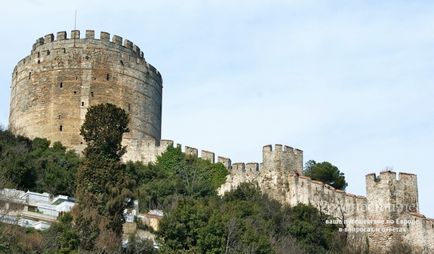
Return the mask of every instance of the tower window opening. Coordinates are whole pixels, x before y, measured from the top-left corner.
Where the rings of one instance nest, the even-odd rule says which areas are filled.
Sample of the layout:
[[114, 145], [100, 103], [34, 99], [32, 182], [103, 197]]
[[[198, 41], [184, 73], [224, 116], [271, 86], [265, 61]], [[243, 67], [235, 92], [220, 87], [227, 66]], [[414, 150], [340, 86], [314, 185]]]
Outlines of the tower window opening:
[[50, 50], [47, 50], [47, 55], [50, 55]]
[[63, 130], [63, 126], [61, 124], [59, 127], [59, 131], [62, 132]]
[[74, 94], [77, 94], [77, 91], [74, 91]]
[[29, 79], [31, 79], [31, 72], [29, 72]]
[[38, 59], [40, 56], [40, 52], [37, 53]]
[[122, 60], [121, 61], [120, 59], [120, 63], [123, 67], [124, 63]]
[[81, 106], [84, 106], [84, 102], [81, 102]]
[[63, 82], [60, 82], [59, 87], [62, 88], [63, 88]]
[[94, 97], [94, 92], [91, 92], [91, 97]]
[[131, 111], [131, 105], [132, 104], [128, 103], [128, 111]]
[[106, 78], [107, 81], [110, 80], [110, 74], [107, 73]]
[[63, 48], [63, 53], [66, 53], [66, 48]]
[[38, 59], [37, 63], [40, 64], [42, 62]]
[[59, 114], [58, 117], [58, 119], [61, 119], [61, 116], [63, 115]]

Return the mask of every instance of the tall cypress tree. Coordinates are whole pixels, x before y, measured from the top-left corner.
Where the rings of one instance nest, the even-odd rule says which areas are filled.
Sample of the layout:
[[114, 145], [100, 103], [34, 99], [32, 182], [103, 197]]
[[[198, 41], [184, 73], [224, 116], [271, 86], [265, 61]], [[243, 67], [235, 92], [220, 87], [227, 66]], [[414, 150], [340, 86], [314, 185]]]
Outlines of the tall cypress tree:
[[112, 104], [102, 104], [89, 108], [85, 120], [81, 128], [81, 134], [88, 145], [83, 152], [84, 157], [77, 174], [77, 183], [76, 196], [78, 204], [76, 207], [75, 224], [80, 237], [80, 245], [82, 249], [87, 250], [100, 249], [107, 253], [116, 251], [119, 247], [121, 242], [122, 228], [124, 221], [123, 212], [132, 196], [132, 189], [135, 184], [126, 174], [125, 167], [121, 162], [121, 158], [125, 151], [121, 144], [123, 134], [128, 131], [128, 116], [124, 110]]

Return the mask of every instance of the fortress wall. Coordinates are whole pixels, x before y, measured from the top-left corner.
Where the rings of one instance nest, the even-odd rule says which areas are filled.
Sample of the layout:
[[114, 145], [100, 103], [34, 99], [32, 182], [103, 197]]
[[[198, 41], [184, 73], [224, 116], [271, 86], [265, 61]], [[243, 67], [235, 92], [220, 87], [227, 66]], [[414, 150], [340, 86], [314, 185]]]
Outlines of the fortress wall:
[[429, 219], [422, 215], [417, 213], [410, 213], [402, 216], [401, 220], [407, 220], [415, 223], [408, 223], [402, 227], [406, 229], [406, 233], [402, 237], [402, 241], [406, 244], [412, 246], [412, 250], [416, 253], [433, 253], [434, 247], [434, 219]]
[[37, 40], [33, 47], [30, 55], [19, 61], [12, 75], [11, 100], [9, 128], [15, 134], [23, 135], [31, 138], [38, 137], [43, 137], [53, 141], [61, 141], [66, 147], [81, 151], [85, 146], [84, 142], [79, 134], [79, 130], [88, 108], [101, 103], [112, 103], [126, 110], [130, 116], [129, 133], [125, 134], [125, 139], [147, 140], [152, 139], [159, 141], [161, 136], [162, 79], [160, 73], [151, 65], [146, 62], [140, 49], [129, 41], [115, 34], [110, 40], [110, 34], [101, 31], [100, 38], [95, 38], [95, 32], [88, 29], [84, 38], [80, 37], [80, 31], [72, 31], [69, 39], [66, 32], [59, 32], [56, 37], [51, 33]]
[[[404, 234], [398, 233], [348, 233], [348, 239], [355, 245], [367, 248], [367, 239], [371, 251], [380, 253], [394, 244], [399, 243], [400, 239], [425, 253], [431, 253], [434, 248], [434, 221], [416, 213], [410, 213], [409, 210], [395, 211], [386, 208], [398, 205], [402, 202], [411, 204], [417, 201], [417, 184], [415, 175], [404, 173], [397, 174], [389, 171], [382, 172], [378, 175], [370, 174], [366, 175], [367, 197], [354, 195], [302, 175], [298, 175], [298, 172], [287, 167], [288, 159], [282, 159], [285, 155], [283, 146], [275, 149], [271, 146], [264, 146], [264, 155], [265, 161], [261, 163], [231, 163], [231, 159], [219, 156], [217, 162], [223, 164], [228, 168], [230, 173], [227, 177], [225, 182], [218, 190], [219, 195], [224, 195], [225, 192], [235, 189], [241, 182], [256, 182], [264, 193], [270, 197], [290, 206], [295, 206], [300, 203], [313, 206], [324, 213], [336, 219], [345, 220], [360, 220], [415, 219], [420, 221], [420, 223], [408, 226], [408, 232]], [[173, 146], [175, 142], [163, 139], [159, 145], [150, 141], [141, 143], [141, 155], [137, 160], [155, 161], [157, 156], [164, 152], [168, 146]], [[188, 146], [182, 146], [178, 144], [187, 156], [202, 158], [211, 162], [215, 161], [215, 153]], [[372, 228], [379, 227], [402, 227], [396, 223], [391, 225], [383, 224], [377, 225], [345, 224], [347, 229], [368, 227]]]
[[313, 206], [324, 213], [336, 218], [355, 219], [364, 219], [365, 217], [364, 207], [366, 207], [366, 198], [362, 196], [358, 196], [336, 189], [329, 185], [323, 183], [319, 181], [313, 180], [309, 177], [305, 176], [298, 176], [294, 174], [289, 176], [289, 189], [287, 192], [288, 195], [286, 201], [290, 206], [294, 206], [300, 203]]

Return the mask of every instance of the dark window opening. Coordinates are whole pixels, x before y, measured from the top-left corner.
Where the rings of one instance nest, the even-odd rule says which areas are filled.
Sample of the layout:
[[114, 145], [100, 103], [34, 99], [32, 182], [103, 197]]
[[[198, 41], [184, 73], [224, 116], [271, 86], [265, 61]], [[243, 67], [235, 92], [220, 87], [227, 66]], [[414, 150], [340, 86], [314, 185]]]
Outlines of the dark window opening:
[[37, 53], [39, 59], [40, 56], [40, 52]]
[[63, 126], [61, 124], [59, 127], [59, 131], [62, 132], [63, 130]]
[[66, 48], [63, 48], [63, 53], [66, 53]]
[[18, 72], [15, 72], [15, 76], [18, 76]]
[[80, 142], [80, 144], [83, 144], [83, 142]]
[[91, 92], [91, 97], [94, 97], [94, 92]]
[[58, 117], [58, 119], [61, 119], [61, 114], [59, 114]]
[[78, 80], [78, 77], [75, 77], [76, 80]]
[[31, 79], [31, 72], [29, 72], [29, 79]]
[[121, 61], [120, 59], [120, 63], [123, 67], [124, 63], [122, 60]]
[[106, 78], [107, 81], [110, 80], [110, 74], [108, 74], [107, 73]]
[[84, 106], [84, 102], [81, 102], [81, 106]]
[[89, 56], [85, 56], [85, 59], [88, 60], [91, 58]]
[[50, 55], [50, 50], [47, 50], [47, 55]]
[[40, 64], [41, 62], [39, 59], [37, 63]]
[[131, 104], [128, 104], [128, 111], [131, 111]]
[[74, 91], [74, 94], [77, 94], [77, 91]]
[[59, 86], [61, 87], [59, 88], [63, 88], [63, 82], [60, 82]]

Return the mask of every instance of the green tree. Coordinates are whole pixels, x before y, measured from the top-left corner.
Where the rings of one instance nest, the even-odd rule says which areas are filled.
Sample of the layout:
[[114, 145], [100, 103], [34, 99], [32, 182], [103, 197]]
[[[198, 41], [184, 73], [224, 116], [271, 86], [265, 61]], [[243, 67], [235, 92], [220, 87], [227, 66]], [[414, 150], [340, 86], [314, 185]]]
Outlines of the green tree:
[[301, 242], [305, 249], [310, 253], [330, 253], [331, 250], [336, 252], [344, 246], [343, 235], [341, 235], [337, 232], [338, 228], [336, 225], [330, 224], [326, 224], [325, 222], [329, 217], [320, 212], [312, 206], [301, 204], [291, 208], [288, 214], [288, 220], [287, 229], [289, 233]]
[[314, 180], [318, 180], [330, 185], [337, 189], [345, 190], [348, 184], [345, 180], [344, 173], [340, 171], [337, 167], [328, 162], [324, 162], [318, 163], [313, 160], [309, 160], [305, 165], [304, 174], [310, 177]]
[[157, 158], [157, 162], [146, 166], [142, 166], [138, 163], [128, 163], [127, 167], [129, 174], [138, 178], [140, 183], [137, 193], [141, 210], [162, 209], [167, 209], [171, 207], [174, 202], [183, 197], [193, 197], [197, 198], [215, 196], [217, 188], [224, 183], [228, 172], [226, 168], [220, 163], [214, 164], [200, 158], [191, 158], [186, 156], [179, 147], [168, 147], [167, 151]]
[[58, 141], [51, 146], [47, 139], [36, 138], [32, 140], [19, 136], [15, 136], [8, 131], [0, 131], [0, 173], [2, 176], [2, 186], [7, 187], [16, 188], [26, 191], [48, 192], [54, 195], [62, 194], [72, 196], [74, 195], [75, 187], [75, 176], [79, 163], [79, 157], [74, 151], [68, 151]]
[[50, 228], [43, 232], [44, 242], [44, 247], [45, 253], [57, 253], [70, 254], [77, 253], [77, 249], [79, 245], [79, 237], [76, 231], [73, 226], [73, 218], [70, 213], [66, 213], [58, 219], [58, 223], [54, 223]]
[[125, 151], [121, 144], [123, 134], [128, 131], [128, 115], [121, 109], [112, 104], [102, 104], [90, 108], [87, 113], [85, 121], [81, 128], [81, 133], [88, 146], [84, 150], [84, 158], [78, 170], [76, 195], [77, 201], [75, 223], [80, 239], [81, 248], [87, 250], [98, 249], [107, 253], [119, 251], [122, 229], [122, 225], [124, 221], [123, 212], [132, 196], [132, 190], [136, 183], [130, 179], [129, 175], [120, 160]]

